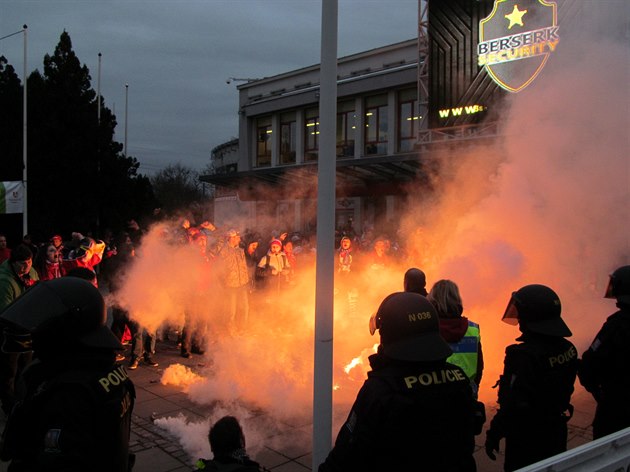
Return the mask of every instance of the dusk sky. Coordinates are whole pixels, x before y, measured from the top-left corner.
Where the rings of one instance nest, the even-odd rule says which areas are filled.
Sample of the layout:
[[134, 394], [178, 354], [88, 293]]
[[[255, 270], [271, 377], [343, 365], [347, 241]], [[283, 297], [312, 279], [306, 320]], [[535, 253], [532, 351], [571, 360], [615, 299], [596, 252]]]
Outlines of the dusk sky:
[[[115, 139], [122, 144], [125, 139], [125, 84], [128, 84], [127, 140], [128, 154], [140, 160], [140, 172], [150, 175], [172, 164], [179, 163], [199, 171], [208, 165], [212, 148], [237, 136], [238, 82], [226, 83], [228, 77], [245, 78], [267, 77], [319, 63], [321, 44], [320, 36], [322, 4], [319, 0], [31, 0], [0, 0], [0, 38], [19, 31], [27, 24], [27, 73], [43, 68], [44, 55], [53, 53], [62, 32], [67, 30], [79, 60], [89, 68], [94, 91], [98, 85], [98, 52], [102, 53], [100, 88], [106, 106], [114, 111], [118, 122]], [[338, 56], [341, 57], [417, 37], [418, 0], [339, 0]], [[0, 40], [0, 55], [4, 55], [22, 79], [24, 47], [23, 33]]]

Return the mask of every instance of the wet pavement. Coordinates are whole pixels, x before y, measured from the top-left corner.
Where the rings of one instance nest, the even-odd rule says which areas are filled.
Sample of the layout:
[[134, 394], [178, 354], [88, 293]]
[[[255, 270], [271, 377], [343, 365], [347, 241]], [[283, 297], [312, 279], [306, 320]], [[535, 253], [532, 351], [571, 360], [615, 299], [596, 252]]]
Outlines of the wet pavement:
[[[194, 372], [202, 369], [204, 365], [204, 356], [194, 356], [189, 359], [182, 358], [173, 340], [158, 342], [154, 359], [160, 364], [155, 368], [140, 362], [138, 369], [128, 371], [136, 387], [137, 397], [133, 415], [130, 449], [136, 456], [135, 472], [179, 472], [195, 470], [194, 464], [199, 457], [193, 457], [181, 443], [179, 439], [161, 427], [159, 419], [176, 417], [181, 414], [188, 420], [201, 423], [211, 417], [215, 405], [201, 405], [190, 400], [183, 387], [162, 384], [161, 379], [165, 369], [172, 364], [180, 364], [188, 367]], [[272, 472], [302, 472], [311, 470], [312, 457], [310, 449], [312, 429], [311, 418], [285, 422], [269, 421], [269, 427], [265, 431], [265, 412], [253, 411], [254, 420], [261, 424], [267, 435], [264, 446], [247, 449], [255, 460]], [[574, 415], [569, 424], [569, 449], [574, 448], [591, 440], [592, 434], [590, 426], [594, 409], [592, 397], [578, 385], [572, 401], [575, 407]], [[495, 462], [488, 459], [483, 450], [484, 433], [477, 437], [476, 458], [479, 471], [498, 472], [502, 470], [502, 455]], [[207, 433], [207, 429], [199, 433], [201, 441], [205, 441]], [[0, 472], [7, 471], [7, 463], [0, 463]], [[488, 418], [492, 417], [494, 412], [489, 407]]]

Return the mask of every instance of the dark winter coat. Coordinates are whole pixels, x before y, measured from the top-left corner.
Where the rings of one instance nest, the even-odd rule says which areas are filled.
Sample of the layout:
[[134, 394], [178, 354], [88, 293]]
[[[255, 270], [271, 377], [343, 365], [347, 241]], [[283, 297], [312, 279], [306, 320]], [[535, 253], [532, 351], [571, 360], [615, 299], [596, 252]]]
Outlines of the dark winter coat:
[[474, 452], [474, 412], [475, 406], [469, 380], [460, 368], [444, 361], [434, 363], [404, 362], [391, 360], [378, 353], [370, 357], [372, 370], [360, 391], [348, 417], [338, 435], [334, 447], [325, 461], [319, 468], [320, 472], [342, 471], [346, 472], [427, 470], [436, 471], [475, 471]]
[[628, 400], [628, 393], [630, 389], [630, 370], [628, 362], [630, 355], [630, 306], [620, 306], [621, 309], [609, 317], [604, 324], [591, 345], [583, 354], [578, 373], [581, 384], [593, 395], [597, 402], [597, 408], [593, 424], [593, 432], [594, 440], [630, 426], [630, 404]]
[[123, 366], [115, 364], [113, 352], [74, 352], [73, 356], [65, 356], [45, 361], [36, 360], [24, 373], [26, 393], [13, 409], [4, 432], [1, 456], [2, 460], [11, 460], [9, 472], [52, 471], [77, 471], [127, 472], [130, 458], [128, 450], [132, 412], [135, 398], [134, 387]]
[[522, 343], [507, 346], [504, 364], [504, 370], [499, 382], [498, 403], [500, 407], [492, 421], [487, 435], [497, 441], [506, 437], [505, 456], [505, 471], [512, 471], [565, 451], [567, 440], [567, 422], [570, 418], [573, 408], [570, 401], [574, 388], [578, 362], [576, 347], [564, 338], [531, 333], [527, 333], [516, 339]]

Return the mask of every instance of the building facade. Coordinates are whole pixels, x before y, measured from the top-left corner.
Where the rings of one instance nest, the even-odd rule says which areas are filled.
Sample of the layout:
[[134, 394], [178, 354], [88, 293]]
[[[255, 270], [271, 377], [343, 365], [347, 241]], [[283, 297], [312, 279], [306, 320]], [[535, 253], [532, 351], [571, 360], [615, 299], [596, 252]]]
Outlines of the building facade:
[[[254, 80], [239, 86], [239, 132], [237, 153], [233, 140], [212, 150], [215, 174], [201, 177], [216, 186], [215, 219], [218, 225], [236, 223], [244, 219], [253, 226], [272, 226], [288, 231], [311, 232], [315, 230], [315, 215], [317, 188], [317, 164], [319, 157], [319, 64], [272, 77]], [[338, 229], [352, 225], [355, 232], [395, 219], [403, 196], [401, 185], [417, 178], [422, 168], [415, 147], [419, 128], [426, 110], [421, 108], [418, 99], [418, 42], [416, 38], [338, 59], [336, 145], [337, 173], [337, 201], [336, 222]], [[232, 150], [227, 158], [225, 150]]]

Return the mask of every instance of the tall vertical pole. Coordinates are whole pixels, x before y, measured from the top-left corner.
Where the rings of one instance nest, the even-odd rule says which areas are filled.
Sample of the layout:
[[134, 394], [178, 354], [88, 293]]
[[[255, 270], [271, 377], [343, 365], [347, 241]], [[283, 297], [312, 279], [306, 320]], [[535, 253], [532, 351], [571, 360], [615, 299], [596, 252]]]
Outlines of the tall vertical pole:
[[23, 50], [24, 54], [23, 61], [23, 235], [28, 234], [28, 207], [27, 184], [27, 102], [27, 25], [23, 24], [24, 42], [24, 46]]
[[128, 153], [127, 145], [127, 141], [128, 119], [128, 91], [129, 85], [125, 83], [125, 124], [124, 145], [124, 156], [127, 157]]
[[99, 51], [98, 56], [98, 69], [97, 92], [97, 123], [100, 124], [101, 110], [101, 95], [100, 91], [101, 79], [101, 59], [102, 55]]
[[313, 470], [317, 470], [319, 464], [324, 461], [332, 445], [333, 322], [334, 258], [334, 234], [336, 178], [336, 132], [338, 0], [322, 0], [321, 54], [319, 115], [320, 124], [319, 131], [317, 234], [316, 287], [315, 310], [314, 354], [313, 439]]
[[102, 200], [102, 195], [103, 195], [101, 183], [101, 158], [100, 154], [101, 138], [100, 126], [101, 118], [101, 61], [102, 55], [99, 51], [98, 56], [98, 66], [97, 89], [97, 116], [96, 139], [96, 175], [97, 181], [95, 190], [96, 192], [97, 203], [96, 220], [96, 224], [97, 234], [101, 234], [100, 228], [101, 224]]

